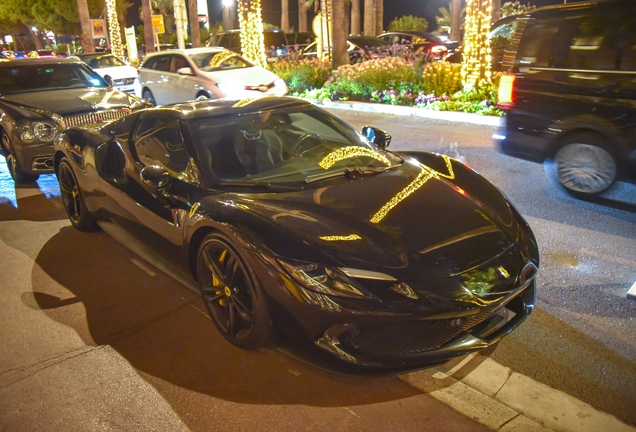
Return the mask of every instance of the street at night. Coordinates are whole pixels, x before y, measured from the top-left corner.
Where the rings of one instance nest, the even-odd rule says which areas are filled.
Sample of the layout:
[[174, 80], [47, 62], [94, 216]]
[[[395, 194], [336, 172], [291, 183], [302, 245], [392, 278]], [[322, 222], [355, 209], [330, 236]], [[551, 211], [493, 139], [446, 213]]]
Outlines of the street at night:
[[378, 127], [392, 134], [391, 150], [431, 151], [449, 155], [472, 167], [500, 188], [528, 221], [538, 240], [542, 260], [537, 281], [537, 307], [528, 320], [493, 348], [453, 369], [462, 359], [448, 366], [396, 377], [348, 378], [323, 372], [270, 348], [250, 353], [232, 346], [216, 331], [198, 294], [165, 274], [140, 245], [135, 254], [102, 231], [84, 234], [70, 227], [54, 175], [43, 175], [36, 185], [15, 186], [3, 161], [0, 165], [0, 232], [3, 276], [0, 324], [0, 430], [402, 430], [461, 431], [502, 430], [583, 430], [565, 422], [559, 427], [543, 424], [547, 429], [512, 428], [524, 416], [513, 415], [503, 422], [476, 421], [459, 407], [428, 394], [455, 382], [438, 374], [451, 369], [461, 376], [487, 358], [519, 374], [574, 397], [629, 424], [636, 424], [636, 302], [625, 296], [636, 280], [636, 186], [623, 182], [597, 202], [580, 201], [570, 197], [547, 181], [542, 165], [511, 158], [495, 151], [491, 139], [496, 126], [347, 110], [330, 110], [359, 130], [364, 124]]

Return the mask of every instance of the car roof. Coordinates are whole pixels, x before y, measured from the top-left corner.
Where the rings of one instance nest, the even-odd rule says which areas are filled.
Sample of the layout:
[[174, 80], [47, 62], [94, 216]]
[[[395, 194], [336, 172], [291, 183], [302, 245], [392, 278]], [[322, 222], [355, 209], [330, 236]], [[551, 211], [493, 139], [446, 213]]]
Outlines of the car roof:
[[425, 38], [426, 38], [434, 42], [441, 43], [443, 42], [439, 36], [428, 32], [416, 31], [387, 31], [378, 36], [381, 36], [387, 34], [403, 34], [415, 36], [419, 36]]
[[46, 57], [44, 58], [29, 58], [13, 60], [6, 62], [0, 63], [1, 67], [14, 67], [17, 65], [43, 65], [66, 64], [79, 64], [83, 65], [84, 63], [79, 60], [75, 59], [65, 58], [56, 58], [54, 57], [50, 58]]
[[144, 115], [151, 113], [159, 114], [162, 116], [175, 118], [185, 120], [216, 117], [228, 115], [236, 115], [256, 113], [266, 111], [313, 105], [301, 99], [290, 97], [286, 97], [262, 96], [262, 97], [243, 99], [211, 99], [199, 101], [193, 101], [161, 106], [144, 110]]
[[153, 56], [165, 54], [183, 54], [187, 55], [203, 53], [220, 52], [229, 51], [222, 47], [209, 46], [211, 47], [188, 48], [186, 49], [172, 49], [153, 52], [146, 55], [146, 58]]

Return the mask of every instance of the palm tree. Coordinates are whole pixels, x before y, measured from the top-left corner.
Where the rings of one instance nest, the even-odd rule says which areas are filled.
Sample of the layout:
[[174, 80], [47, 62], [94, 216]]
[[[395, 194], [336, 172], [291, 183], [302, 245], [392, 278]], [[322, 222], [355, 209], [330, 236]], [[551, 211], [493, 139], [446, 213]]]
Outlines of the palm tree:
[[289, 32], [289, 0], [281, 0], [281, 29], [285, 32]]
[[456, 41], [461, 40], [461, 10], [462, 0], [451, 0], [450, 7], [451, 18], [450, 25], [450, 39]]
[[121, 32], [122, 32], [122, 36], [125, 41], [125, 35], [124, 31], [127, 26], [127, 13], [129, 8], [133, 6], [133, 3], [127, 0], [116, 0], [116, 10]]
[[332, 0], [332, 69], [334, 70], [343, 65], [349, 64], [350, 61], [347, 49], [347, 38], [345, 4], [345, 0]]
[[383, 29], [384, 7], [384, 0], [375, 0], [375, 35], [383, 34]]
[[189, 25], [192, 47], [194, 48], [201, 47], [200, 30], [198, 18], [197, 1], [195, 0], [188, 0], [189, 17], [190, 23], [190, 27]]
[[493, 23], [497, 21], [501, 18], [501, 11], [502, 1], [500, 0], [492, 0], [492, 21]]
[[146, 53], [153, 52], [157, 49], [155, 47], [154, 38], [152, 24], [151, 9], [150, 0], [141, 0], [142, 6], [142, 16], [144, 28], [144, 35], [145, 49]]
[[364, 0], [364, 36], [375, 36], [375, 0]]
[[94, 46], [92, 36], [90, 16], [88, 7], [87, 0], [77, 0], [78, 16], [80, 21], [81, 31], [81, 36], [80, 38], [82, 47], [85, 52], [94, 52]]
[[362, 33], [360, 15], [360, 0], [350, 0], [351, 4], [351, 34], [357, 35]]

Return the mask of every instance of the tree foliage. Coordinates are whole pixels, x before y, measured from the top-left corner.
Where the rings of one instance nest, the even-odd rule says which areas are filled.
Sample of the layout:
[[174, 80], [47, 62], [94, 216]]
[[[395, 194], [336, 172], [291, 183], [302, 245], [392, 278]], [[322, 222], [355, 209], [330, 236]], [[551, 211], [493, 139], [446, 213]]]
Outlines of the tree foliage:
[[[45, 29], [60, 34], [77, 34], [79, 31], [79, 20], [76, 0], [0, 0], [0, 23], [3, 29], [7, 27], [13, 27], [12, 23], [18, 25], [21, 23], [29, 27], [34, 26], [41, 30]], [[88, 0], [88, 5], [91, 17], [98, 17], [104, 9], [104, 0]]]
[[423, 18], [410, 15], [406, 15], [395, 19], [390, 23], [388, 27], [388, 31], [427, 31], [428, 27], [428, 21]]
[[[438, 9], [439, 15], [435, 16], [436, 23], [438, 27], [434, 32], [439, 34], [444, 33], [450, 33], [451, 29], [451, 6], [450, 2], [448, 7], [441, 7]], [[465, 18], [466, 9], [467, 8], [463, 7], [460, 13], [461, 23], [461, 28], [463, 31]]]
[[518, 0], [513, 2], [507, 2], [502, 5], [501, 12], [501, 18], [504, 18], [508, 16], [515, 15], [519, 15], [533, 10], [537, 7], [528, 3], [525, 5], [521, 4]]

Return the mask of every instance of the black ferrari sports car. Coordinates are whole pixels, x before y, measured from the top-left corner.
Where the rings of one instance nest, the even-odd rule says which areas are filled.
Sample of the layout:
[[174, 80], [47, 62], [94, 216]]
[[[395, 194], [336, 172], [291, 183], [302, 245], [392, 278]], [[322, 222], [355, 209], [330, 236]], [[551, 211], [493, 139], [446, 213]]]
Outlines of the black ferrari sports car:
[[64, 128], [117, 119], [133, 111], [148, 106], [146, 102], [132, 95], [116, 90], [89, 67], [77, 60], [50, 58], [0, 62], [0, 152], [5, 156], [10, 173], [16, 183], [28, 183], [37, 180], [40, 174], [53, 172], [53, 141]]
[[364, 127], [361, 134], [330, 113], [299, 99], [268, 97], [256, 99], [190, 102], [144, 110], [100, 126], [68, 129], [55, 142], [54, 163], [65, 207], [72, 224], [81, 231], [100, 227], [141, 244], [197, 283], [214, 325], [228, 341], [247, 350], [270, 344], [317, 366], [343, 374], [388, 374], [431, 366], [488, 347], [518, 326], [533, 311], [539, 255], [536, 241], [526, 221], [499, 190], [473, 170], [448, 156], [430, 153], [387, 151], [391, 135], [373, 127]]

